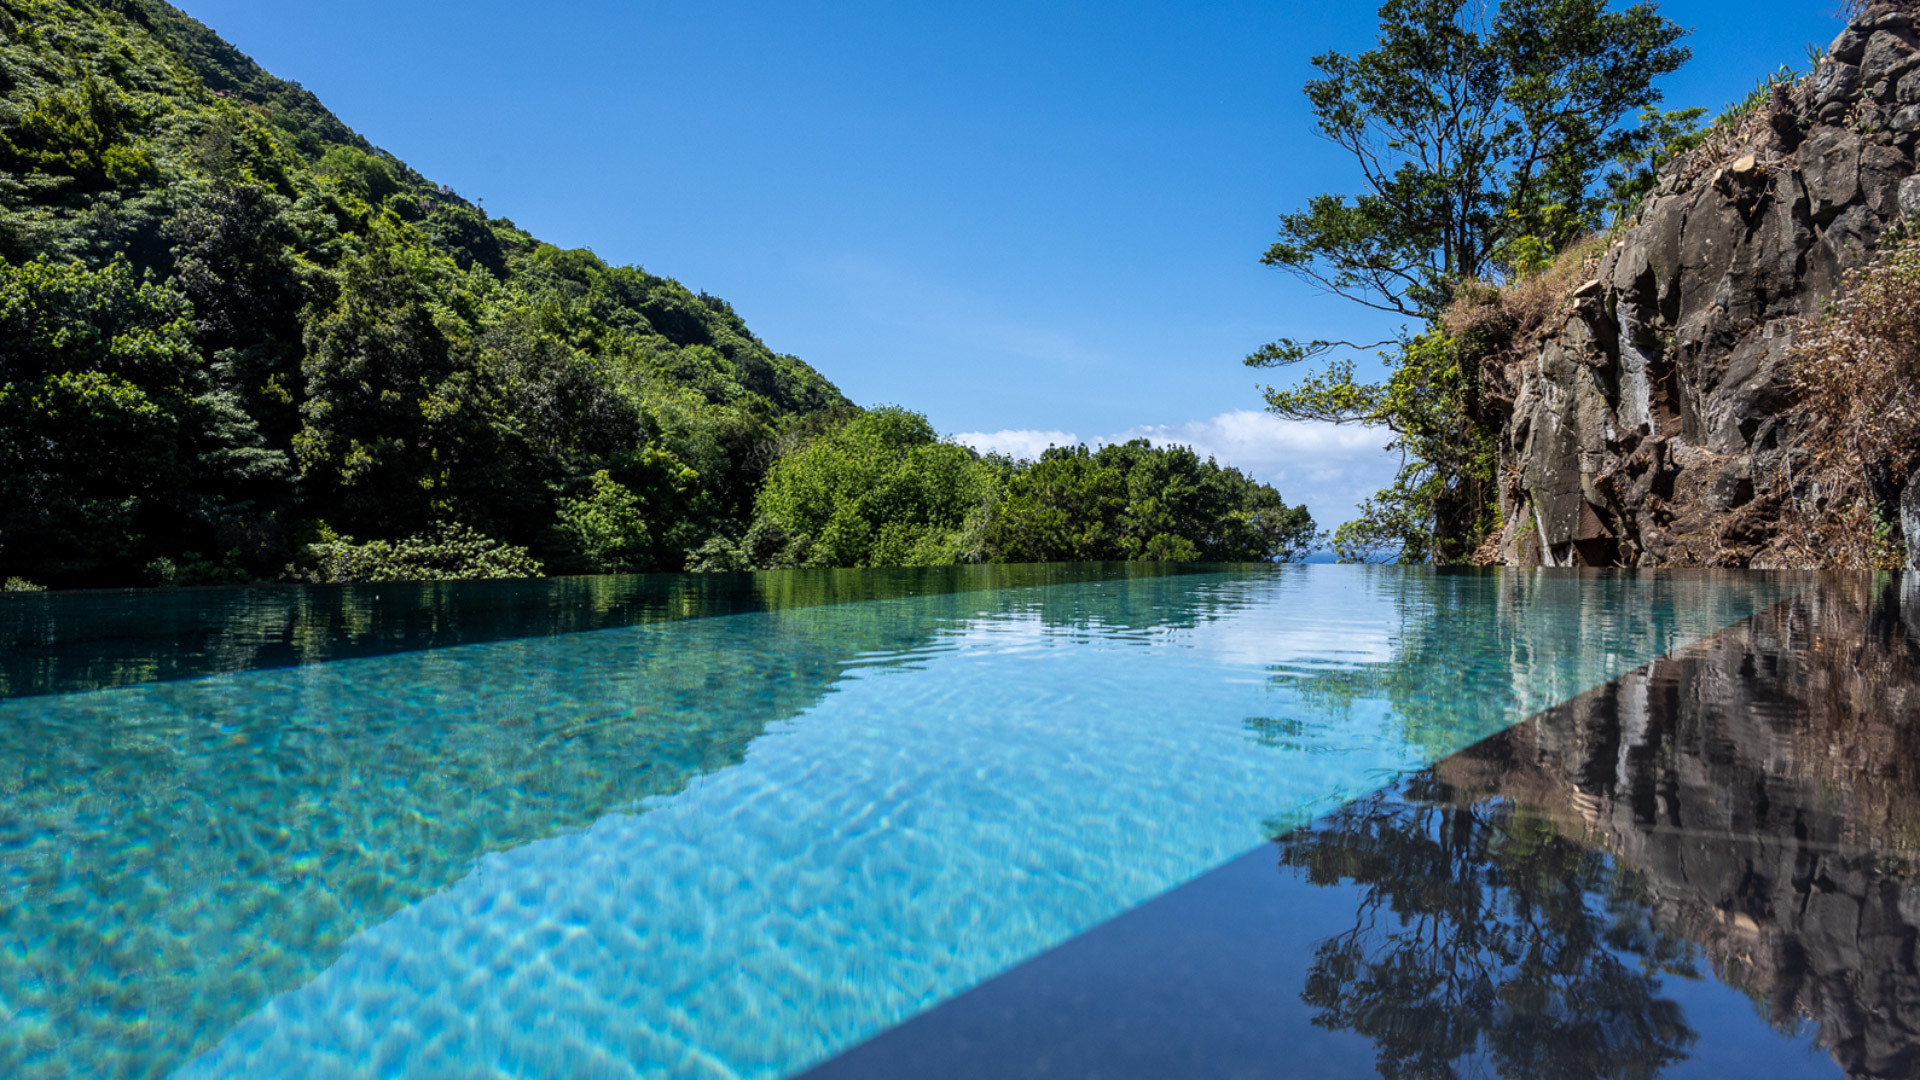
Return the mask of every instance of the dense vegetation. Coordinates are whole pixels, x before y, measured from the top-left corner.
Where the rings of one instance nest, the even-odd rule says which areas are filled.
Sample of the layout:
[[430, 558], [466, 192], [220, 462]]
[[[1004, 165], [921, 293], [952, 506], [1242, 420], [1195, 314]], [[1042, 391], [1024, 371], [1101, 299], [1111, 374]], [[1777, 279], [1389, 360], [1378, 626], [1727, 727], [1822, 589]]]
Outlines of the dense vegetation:
[[938, 565], [957, 562], [1156, 561], [1293, 561], [1309, 555], [1319, 537], [1304, 506], [1288, 507], [1274, 489], [1181, 447], [1157, 448], [1142, 439], [1092, 450], [1084, 446], [1050, 448], [1032, 463], [979, 455], [940, 440], [922, 415], [885, 407], [864, 413], [779, 458], [764, 484], [754, 522], [739, 545], [713, 541], [699, 553], [703, 568]]
[[1280, 235], [1262, 260], [1360, 306], [1411, 320], [1395, 340], [1366, 344], [1282, 339], [1247, 357], [1251, 367], [1286, 367], [1346, 350], [1385, 348], [1386, 379], [1363, 382], [1352, 359], [1337, 359], [1292, 387], [1267, 390], [1268, 408], [1289, 418], [1385, 426], [1404, 463], [1393, 485], [1373, 496], [1334, 539], [1345, 558], [1463, 563], [1498, 525], [1495, 480], [1496, 417], [1485, 406], [1479, 360], [1498, 344], [1459, 336], [1464, 325], [1481, 335], [1504, 331], [1486, 320], [1477, 292], [1524, 281], [1551, 268], [1567, 248], [1646, 192], [1657, 164], [1687, 143], [1700, 110], [1660, 113], [1657, 80], [1688, 60], [1683, 30], [1646, 1], [1612, 11], [1607, 0], [1384, 0], [1377, 46], [1356, 56], [1329, 51], [1312, 60], [1320, 75], [1305, 87], [1319, 133], [1351, 154], [1362, 181], [1358, 195], [1328, 194], [1281, 218]]
[[[1084, 472], [1065, 487], [932, 438], [923, 421], [895, 412], [864, 416], [805, 362], [767, 349], [726, 302], [649, 273], [543, 243], [368, 145], [297, 85], [277, 80], [162, 0], [0, 0], [0, 579], [60, 586], [508, 575], [776, 565], [863, 565], [1020, 557], [1261, 557], [1295, 550], [1312, 525], [1267, 489], [1178, 453], [1135, 447], [1037, 467], [1044, 478]], [[993, 519], [1003, 503], [1027, 517]]]
[[[496, 565], [582, 570], [680, 565], [684, 551], [747, 520], [769, 442], [803, 416], [847, 405], [831, 384], [798, 360], [769, 351], [724, 302], [639, 270], [543, 244], [369, 147], [298, 87], [273, 79], [180, 13], [154, 0], [3, 0], [0, 4], [0, 555], [8, 575], [54, 585], [225, 581], [278, 576], [321, 544], [320, 577], [354, 566], [344, 547], [377, 540], [423, 550], [476, 542], [525, 549]], [[610, 544], [593, 514], [609, 505], [625, 532]]]

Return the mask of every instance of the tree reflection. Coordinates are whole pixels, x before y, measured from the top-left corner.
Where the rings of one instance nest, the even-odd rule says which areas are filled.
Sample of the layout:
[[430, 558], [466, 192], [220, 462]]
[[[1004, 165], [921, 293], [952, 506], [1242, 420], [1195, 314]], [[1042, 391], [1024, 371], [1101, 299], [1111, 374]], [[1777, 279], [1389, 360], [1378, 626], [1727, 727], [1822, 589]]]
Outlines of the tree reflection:
[[1677, 1003], [1660, 995], [1663, 975], [1694, 976], [1695, 947], [1654, 928], [1638, 892], [1638, 876], [1618, 870], [1604, 855], [1561, 838], [1546, 819], [1503, 800], [1455, 804], [1444, 786], [1427, 773], [1400, 790], [1372, 796], [1279, 840], [1280, 862], [1319, 886], [1351, 881], [1363, 890], [1352, 929], [1320, 942], [1302, 997], [1323, 1029], [1352, 1031], [1375, 1041], [1380, 1075], [1397, 1080], [1449, 1080], [1466, 1074], [1553, 1080], [1654, 1077], [1685, 1056], [1696, 1038]]

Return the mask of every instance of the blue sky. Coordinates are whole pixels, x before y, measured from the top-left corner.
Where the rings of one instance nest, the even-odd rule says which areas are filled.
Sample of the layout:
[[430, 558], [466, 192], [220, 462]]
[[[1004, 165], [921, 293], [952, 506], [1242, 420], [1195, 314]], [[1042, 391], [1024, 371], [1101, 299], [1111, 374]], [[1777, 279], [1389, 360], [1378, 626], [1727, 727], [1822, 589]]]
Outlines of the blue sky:
[[[925, 412], [939, 430], [1007, 450], [1134, 435], [1190, 442], [1273, 483], [1330, 527], [1392, 472], [1377, 432], [1286, 424], [1259, 413], [1261, 376], [1239, 359], [1277, 335], [1344, 338], [1395, 328], [1258, 264], [1280, 214], [1322, 191], [1351, 191], [1352, 170], [1313, 134], [1301, 90], [1315, 52], [1364, 50], [1374, 36], [1373, 4], [1325, 3], [806, 3], [735, 0], [675, 5], [617, 0], [174, 0], [278, 75], [303, 83], [371, 141], [551, 243], [585, 247], [728, 298], [770, 347], [807, 358], [860, 404], [898, 403]], [[1668, 0], [1662, 12], [1693, 30], [1694, 62], [1666, 82], [1668, 106], [1724, 106], [1781, 63], [1805, 67], [1806, 47], [1838, 32], [1837, 1], [1727, 3]]]

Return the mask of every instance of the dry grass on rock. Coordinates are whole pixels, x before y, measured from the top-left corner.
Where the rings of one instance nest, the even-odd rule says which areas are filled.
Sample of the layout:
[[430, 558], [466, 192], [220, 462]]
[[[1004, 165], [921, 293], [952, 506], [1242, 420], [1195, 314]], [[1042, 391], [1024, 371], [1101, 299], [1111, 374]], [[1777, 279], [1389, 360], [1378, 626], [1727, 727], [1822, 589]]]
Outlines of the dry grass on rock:
[[1875, 264], [1857, 274], [1839, 302], [1797, 334], [1792, 353], [1800, 452], [1784, 458], [1802, 473], [1775, 478], [1789, 496], [1783, 534], [1799, 562], [1827, 567], [1898, 569], [1904, 557], [1896, 507], [1899, 493], [1920, 460], [1920, 237], [1890, 245]]
[[1543, 271], [1500, 285], [1484, 282], [1468, 282], [1461, 287], [1443, 317], [1443, 326], [1450, 337], [1462, 341], [1487, 340], [1522, 341], [1545, 326], [1564, 306], [1573, 290], [1586, 280], [1605, 254], [1612, 237], [1604, 233], [1590, 233], [1573, 242]]
[[1441, 320], [1445, 333], [1458, 344], [1463, 368], [1477, 369], [1487, 412], [1511, 411], [1513, 388], [1506, 367], [1524, 358], [1529, 347], [1554, 324], [1555, 317], [1566, 310], [1576, 291], [1585, 285], [1606, 253], [1612, 238], [1606, 233], [1593, 233], [1576, 240], [1545, 270], [1500, 285], [1472, 280], [1461, 285]]

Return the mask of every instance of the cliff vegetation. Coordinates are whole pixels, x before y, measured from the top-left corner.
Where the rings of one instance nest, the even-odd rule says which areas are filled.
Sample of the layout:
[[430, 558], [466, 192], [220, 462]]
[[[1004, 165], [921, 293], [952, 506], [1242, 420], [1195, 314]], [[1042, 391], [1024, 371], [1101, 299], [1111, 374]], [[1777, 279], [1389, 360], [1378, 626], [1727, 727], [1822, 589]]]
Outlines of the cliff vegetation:
[[1402, 482], [1369, 505], [1351, 554], [1387, 549], [1413, 560], [1538, 565], [1912, 568], [1920, 565], [1920, 418], [1914, 394], [1920, 368], [1920, 261], [1910, 219], [1920, 208], [1914, 158], [1920, 126], [1920, 7], [1909, 0], [1879, 0], [1850, 9], [1847, 29], [1801, 73], [1780, 67], [1704, 129], [1697, 110], [1662, 113], [1643, 103], [1638, 140], [1594, 186], [1577, 234], [1520, 243], [1519, 255], [1447, 278], [1445, 302], [1426, 314], [1424, 333], [1397, 344], [1389, 380], [1359, 418], [1392, 426], [1410, 457]]

